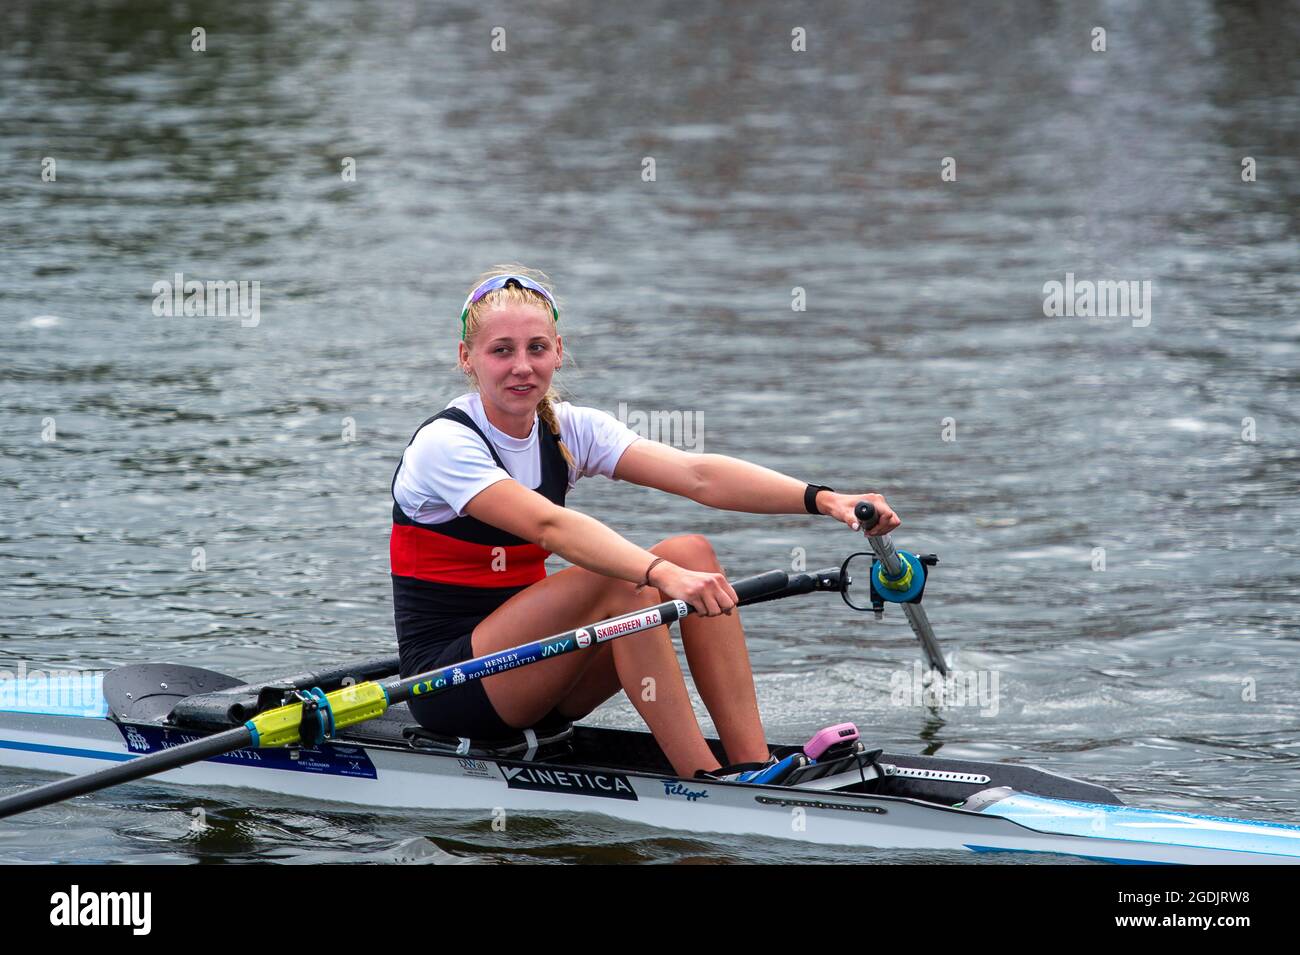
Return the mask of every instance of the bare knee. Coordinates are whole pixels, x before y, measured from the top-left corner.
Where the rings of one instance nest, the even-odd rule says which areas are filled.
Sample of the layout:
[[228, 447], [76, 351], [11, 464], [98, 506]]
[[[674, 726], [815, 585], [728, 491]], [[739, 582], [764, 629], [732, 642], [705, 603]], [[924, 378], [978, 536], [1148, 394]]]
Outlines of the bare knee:
[[[654, 554], [666, 558], [676, 565], [692, 570], [718, 572], [722, 570], [711, 544], [705, 536], [697, 534], [678, 535], [661, 541], [648, 549]], [[602, 578], [601, 583], [604, 595], [600, 605], [604, 617], [613, 616], [659, 603], [665, 599], [657, 589], [650, 585], [637, 593], [638, 584], [614, 578]]]
[[651, 552], [666, 557], [677, 565], [691, 570], [720, 572], [721, 568], [711, 544], [703, 534], [688, 534], [665, 539], [650, 548]]

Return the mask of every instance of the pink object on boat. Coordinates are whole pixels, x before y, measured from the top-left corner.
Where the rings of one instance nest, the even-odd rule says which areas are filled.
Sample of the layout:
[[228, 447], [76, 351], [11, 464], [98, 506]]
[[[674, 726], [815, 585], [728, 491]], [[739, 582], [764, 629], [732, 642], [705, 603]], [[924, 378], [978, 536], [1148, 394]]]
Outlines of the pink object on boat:
[[858, 740], [858, 731], [856, 725], [852, 723], [842, 723], [821, 729], [803, 747], [804, 753], [811, 759], [817, 759], [831, 747], [840, 743]]

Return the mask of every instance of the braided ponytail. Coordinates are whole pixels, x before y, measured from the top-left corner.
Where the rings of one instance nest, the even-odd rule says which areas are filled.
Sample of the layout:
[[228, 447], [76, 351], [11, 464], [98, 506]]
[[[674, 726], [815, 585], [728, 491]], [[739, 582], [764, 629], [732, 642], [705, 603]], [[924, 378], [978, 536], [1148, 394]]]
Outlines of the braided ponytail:
[[[556, 391], [552, 388], [543, 396], [537, 407], [537, 414], [542, 423], [548, 428], [553, 435], [560, 437], [560, 429], [557, 416], [552, 403], [552, 398], [558, 398]], [[576, 464], [572, 454], [561, 439], [559, 443], [559, 448], [568, 466], [576, 468]]]

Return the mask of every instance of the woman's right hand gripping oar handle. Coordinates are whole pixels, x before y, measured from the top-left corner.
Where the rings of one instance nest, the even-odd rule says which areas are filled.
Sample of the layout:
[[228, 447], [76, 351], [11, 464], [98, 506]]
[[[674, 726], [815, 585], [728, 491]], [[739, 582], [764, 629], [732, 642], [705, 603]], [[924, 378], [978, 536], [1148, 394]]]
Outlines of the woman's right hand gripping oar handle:
[[900, 526], [901, 520], [882, 495], [873, 492], [837, 493], [824, 487], [817, 496], [817, 505], [819, 513], [833, 518], [856, 532], [861, 530], [868, 536], [885, 536]]
[[854, 514], [860, 526], [866, 528], [873, 527], [876, 522], [876, 508], [869, 502], [865, 501], [861, 501], [854, 507]]
[[853, 509], [853, 513], [856, 523], [853, 530], [862, 529], [865, 535], [871, 537], [884, 536], [898, 527], [901, 522], [895, 513], [886, 506], [883, 510], [877, 507], [870, 501], [863, 500], [856, 503]]

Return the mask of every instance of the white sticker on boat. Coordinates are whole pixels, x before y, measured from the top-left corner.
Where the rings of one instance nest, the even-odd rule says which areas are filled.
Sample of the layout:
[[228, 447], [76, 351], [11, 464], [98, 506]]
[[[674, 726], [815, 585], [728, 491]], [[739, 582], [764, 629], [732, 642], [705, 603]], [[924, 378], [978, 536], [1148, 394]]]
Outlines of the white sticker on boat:
[[583, 648], [590, 646], [592, 639], [591, 635], [586, 629], [583, 629], [576, 631], [575, 636], [576, 642], [578, 647]]
[[487, 762], [482, 760], [462, 757], [456, 760], [463, 776], [490, 779], [492, 778], [491, 767]]

